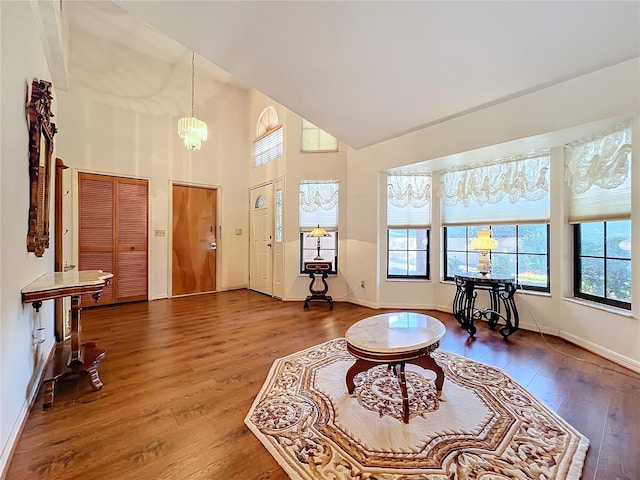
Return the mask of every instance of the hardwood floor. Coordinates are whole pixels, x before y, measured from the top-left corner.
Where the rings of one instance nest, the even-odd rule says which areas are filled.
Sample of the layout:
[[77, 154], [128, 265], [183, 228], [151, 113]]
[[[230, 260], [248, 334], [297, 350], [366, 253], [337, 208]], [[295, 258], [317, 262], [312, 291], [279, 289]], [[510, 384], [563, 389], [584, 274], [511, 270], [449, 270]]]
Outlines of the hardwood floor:
[[[43, 412], [41, 392], [28, 417], [6, 473], [6, 480], [64, 479], [103, 480], [288, 479], [286, 474], [242, 422], [275, 359], [343, 335], [349, 326], [364, 317], [383, 312], [345, 303], [337, 303], [334, 310], [316, 302], [305, 312], [301, 302], [282, 302], [244, 289], [224, 293], [86, 309], [82, 311], [83, 341], [95, 341], [108, 352], [99, 369], [104, 388], [92, 393], [87, 377], [68, 378], [57, 386], [54, 407]], [[448, 328], [440, 348], [500, 367], [591, 440], [582, 478], [590, 480], [640, 480], [640, 376], [555, 337], [519, 330], [506, 342], [482, 322], [473, 341], [449, 313], [423, 311], [442, 320]]]

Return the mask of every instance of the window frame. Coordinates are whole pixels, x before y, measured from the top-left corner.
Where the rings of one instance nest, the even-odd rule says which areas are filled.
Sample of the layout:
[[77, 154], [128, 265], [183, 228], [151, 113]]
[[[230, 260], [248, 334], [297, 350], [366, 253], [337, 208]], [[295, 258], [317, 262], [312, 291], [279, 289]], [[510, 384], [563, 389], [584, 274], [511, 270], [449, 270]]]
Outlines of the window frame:
[[[339, 152], [340, 143], [338, 139], [315, 125], [309, 121], [301, 117], [300, 128], [300, 153], [334, 153]], [[335, 140], [335, 148], [329, 149], [324, 149], [320, 148], [314, 149], [304, 149], [305, 141], [305, 132], [309, 132], [314, 131], [318, 137], [318, 145], [321, 145], [320, 138], [322, 134], [324, 134], [329, 137]], [[312, 127], [305, 127], [305, 122], [310, 126]]]
[[[253, 146], [253, 159], [252, 163], [254, 168], [267, 164], [281, 158], [284, 153], [284, 130], [282, 125], [279, 125], [255, 140]], [[260, 145], [268, 145], [272, 138], [275, 137], [278, 142], [269, 147], [257, 153], [256, 150]]]
[[[304, 260], [304, 251], [313, 252], [315, 258], [317, 254], [317, 246], [304, 248], [304, 240], [306, 236], [312, 229], [305, 228], [300, 230], [299, 235], [299, 244], [300, 250], [299, 249], [300, 266], [299, 264], [300, 274], [308, 274], [304, 268], [304, 262], [309, 260]], [[321, 252], [324, 250], [331, 250], [335, 251], [333, 259], [325, 259], [322, 261], [331, 261], [332, 267], [327, 273], [331, 275], [337, 275], [338, 271], [338, 233], [337, 229], [325, 229], [325, 230], [329, 236], [334, 238], [335, 248], [329, 249], [325, 249], [321, 247]]]
[[[454, 281], [454, 275], [449, 275], [448, 268], [447, 256], [450, 251], [465, 253], [465, 260], [467, 271], [469, 267], [469, 253], [475, 252], [469, 248], [470, 239], [469, 232], [469, 227], [479, 227], [476, 225], [448, 225], [443, 227], [443, 277], [445, 281]], [[533, 224], [540, 225], [546, 225], [546, 271], [547, 287], [542, 287], [534, 285], [521, 284], [518, 277], [519, 255], [545, 255], [540, 253], [520, 252], [518, 246], [519, 242], [516, 241], [514, 252], [500, 252], [499, 255], [515, 255], [515, 276], [518, 287], [523, 290], [546, 293], [550, 293], [550, 225], [546, 222], [532, 222], [530, 223], [523, 223], [495, 224], [494, 226], [514, 226], [516, 233], [516, 239], [519, 239], [519, 227]], [[448, 239], [447, 232], [447, 228], [454, 228], [457, 227], [465, 227], [465, 250], [449, 250], [447, 243]], [[493, 252], [489, 252], [489, 258], [493, 260]], [[489, 224], [482, 227], [491, 229], [492, 225]]]
[[[387, 269], [387, 279], [417, 279], [430, 280], [430, 273], [431, 267], [430, 255], [431, 231], [430, 227], [412, 226], [408, 226], [404, 227], [400, 226], [387, 226], [387, 257], [386, 261]], [[406, 251], [407, 253], [412, 252], [425, 252], [425, 274], [409, 274], [409, 273], [402, 275], [389, 273], [390, 263], [390, 251]], [[407, 240], [407, 250], [391, 250], [390, 245], [390, 234], [391, 230], [405, 230], [407, 237], [410, 230], [416, 230], [425, 231], [426, 237], [426, 245], [425, 249], [409, 249]], [[407, 261], [407, 268], [409, 264]]]
[[[626, 302], [606, 297], [607, 287], [607, 260], [615, 260], [632, 262], [632, 256], [627, 258], [607, 256], [607, 223], [619, 220], [609, 220], [594, 221], [588, 222], [588, 221], [572, 224], [573, 230], [573, 263], [574, 267], [573, 286], [574, 297], [596, 303], [615, 307], [627, 310], [632, 310], [632, 302]], [[604, 278], [603, 288], [605, 296], [601, 296], [585, 293], [580, 290], [582, 283], [581, 258], [595, 258], [603, 260]], [[589, 223], [602, 223], [604, 228], [603, 239], [603, 255], [582, 255], [580, 250], [581, 242], [581, 225]]]

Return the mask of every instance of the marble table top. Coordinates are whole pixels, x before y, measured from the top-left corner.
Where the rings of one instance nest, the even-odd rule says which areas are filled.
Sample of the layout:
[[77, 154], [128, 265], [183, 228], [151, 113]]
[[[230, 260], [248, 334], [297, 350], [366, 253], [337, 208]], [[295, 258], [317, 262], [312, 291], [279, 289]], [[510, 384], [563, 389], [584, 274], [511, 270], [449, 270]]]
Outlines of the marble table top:
[[108, 279], [114, 276], [112, 273], [101, 271], [103, 270], [89, 270], [81, 271], [74, 270], [65, 272], [55, 272], [44, 274], [28, 285], [24, 287], [20, 292], [24, 294], [73, 287], [77, 287], [97, 285], [103, 284]]
[[444, 324], [437, 319], [424, 314], [413, 312], [392, 312], [368, 317], [357, 322], [348, 329], [345, 335], [347, 342], [358, 349], [381, 353], [400, 352], [428, 347], [439, 341], [444, 335], [446, 331]]

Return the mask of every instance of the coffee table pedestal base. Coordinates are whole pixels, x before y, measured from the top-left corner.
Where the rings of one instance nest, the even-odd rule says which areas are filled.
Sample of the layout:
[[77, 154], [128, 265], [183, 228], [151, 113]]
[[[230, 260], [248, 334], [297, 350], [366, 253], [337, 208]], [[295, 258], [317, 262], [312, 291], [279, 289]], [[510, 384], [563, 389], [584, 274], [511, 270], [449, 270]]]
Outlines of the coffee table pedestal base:
[[352, 355], [356, 356], [356, 361], [349, 369], [346, 374], [346, 384], [349, 394], [353, 394], [355, 390], [355, 386], [354, 379], [357, 374], [364, 372], [376, 366], [383, 364], [389, 365], [393, 370], [399, 382], [403, 401], [403, 423], [409, 423], [409, 403], [405, 372], [405, 365], [408, 363], [422, 367], [424, 369], [433, 371], [436, 375], [435, 384], [438, 398], [440, 398], [444, 382], [444, 373], [442, 369], [429, 354], [439, 347], [439, 342], [433, 344], [422, 349], [405, 352], [381, 353], [366, 351], [353, 346], [347, 342], [347, 349]]

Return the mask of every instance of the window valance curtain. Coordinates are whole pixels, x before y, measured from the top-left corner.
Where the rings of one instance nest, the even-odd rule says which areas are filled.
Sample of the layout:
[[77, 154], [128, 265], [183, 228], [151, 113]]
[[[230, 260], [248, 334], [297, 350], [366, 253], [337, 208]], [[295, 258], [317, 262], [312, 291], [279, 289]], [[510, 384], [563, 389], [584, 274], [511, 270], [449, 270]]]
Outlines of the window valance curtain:
[[387, 224], [391, 226], [429, 226], [431, 215], [431, 175], [423, 173], [403, 173], [401, 174], [391, 174], [387, 175]]
[[400, 208], [407, 206], [418, 208], [423, 207], [430, 203], [431, 197], [431, 174], [390, 174], [387, 176], [388, 200], [391, 205]]
[[570, 192], [569, 221], [573, 223], [610, 219], [628, 219], [631, 215], [631, 173], [632, 155], [631, 120], [629, 119], [605, 130], [567, 144], [564, 149], [565, 159], [565, 182]]
[[304, 181], [300, 183], [300, 226], [303, 228], [312, 228], [318, 225], [326, 229], [333, 229], [337, 228], [338, 194], [338, 182], [334, 180], [326, 181]]
[[540, 152], [504, 158], [491, 162], [473, 165], [465, 168], [446, 170], [442, 172], [439, 195], [441, 200], [443, 224], [473, 224], [517, 222], [521, 223], [549, 219], [549, 172], [550, 150]]

